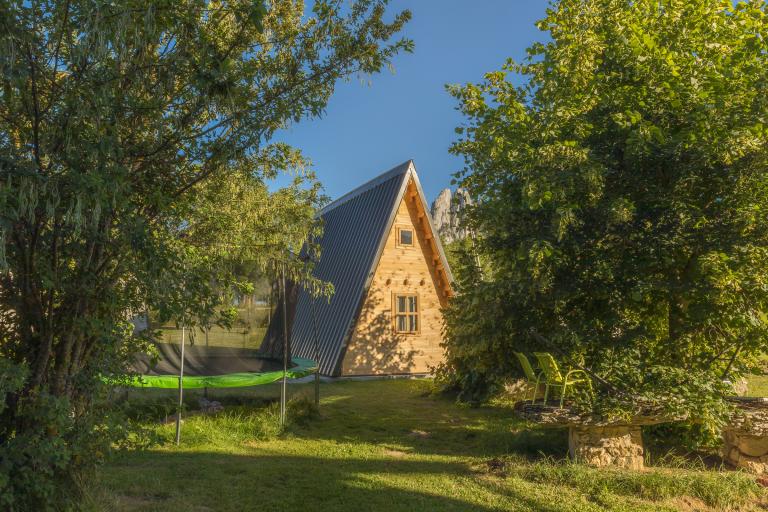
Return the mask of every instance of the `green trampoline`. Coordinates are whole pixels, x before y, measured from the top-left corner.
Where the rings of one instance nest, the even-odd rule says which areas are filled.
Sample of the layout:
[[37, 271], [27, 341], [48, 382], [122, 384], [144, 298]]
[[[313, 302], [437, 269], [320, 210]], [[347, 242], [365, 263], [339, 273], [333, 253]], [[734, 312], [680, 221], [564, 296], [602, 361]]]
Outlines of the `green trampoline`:
[[[226, 329], [181, 328], [181, 337], [170, 334], [166, 327], [160, 327], [161, 331], [168, 333], [156, 340], [157, 357], [151, 357], [147, 354], [139, 354], [132, 365], [134, 377], [127, 382], [131, 387], [176, 389], [225, 388], [249, 387], [273, 383], [280, 380], [301, 378], [318, 372], [316, 363], [308, 358], [291, 357], [290, 332], [295, 310], [297, 286], [286, 287], [285, 277], [281, 275], [276, 301], [260, 316], [246, 309], [239, 313], [235, 323], [240, 325], [248, 332], [257, 332], [267, 324], [263, 338], [233, 337], [234, 330]], [[204, 340], [193, 334], [198, 331], [204, 332]]]
[[284, 373], [283, 361], [277, 358], [273, 358], [255, 349], [249, 349], [213, 346], [188, 346], [182, 351], [180, 345], [165, 343], [157, 343], [160, 358], [155, 363], [146, 355], [140, 356], [133, 366], [136, 376], [129, 381], [129, 385], [136, 387], [175, 389], [179, 387], [180, 375], [183, 388], [228, 388], [256, 386], [275, 382], [285, 377], [291, 379], [301, 378], [315, 373], [317, 368], [315, 362], [309, 359], [293, 357]]
[[[205, 344], [195, 343], [193, 336], [187, 341], [185, 334], [194, 332], [182, 326], [181, 336], [177, 343], [169, 339], [156, 340], [157, 357], [146, 354], [139, 354], [131, 366], [133, 377], [120, 383], [137, 388], [178, 389], [178, 407], [176, 415], [176, 443], [180, 442], [183, 389], [205, 389], [214, 388], [237, 388], [264, 385], [280, 381], [280, 423], [285, 424], [287, 389], [287, 380], [300, 378], [315, 374], [315, 404], [319, 405], [319, 374], [315, 361], [299, 357], [291, 357], [290, 342], [290, 328], [295, 312], [295, 300], [287, 301], [286, 295], [285, 273], [281, 277], [277, 304], [283, 307], [272, 309], [265, 335], [258, 348], [247, 347], [244, 339], [242, 347], [231, 346], [228, 333], [222, 332], [219, 339], [210, 339], [213, 343], [209, 344], [209, 331], [205, 330]], [[293, 286], [287, 292], [295, 295], [297, 287]], [[247, 324], [246, 319], [239, 318], [242, 324]]]

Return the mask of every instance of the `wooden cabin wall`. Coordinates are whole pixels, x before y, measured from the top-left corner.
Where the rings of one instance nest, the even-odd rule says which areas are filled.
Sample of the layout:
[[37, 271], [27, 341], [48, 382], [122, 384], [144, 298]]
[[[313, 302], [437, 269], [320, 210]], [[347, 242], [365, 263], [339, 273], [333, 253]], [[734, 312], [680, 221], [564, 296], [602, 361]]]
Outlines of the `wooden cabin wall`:
[[[450, 291], [445, 274], [439, 271], [436, 265], [438, 258], [425, 212], [413, 182], [411, 181], [398, 208], [396, 216], [352, 335], [347, 346], [341, 369], [341, 375], [370, 375], [427, 373], [443, 359], [444, 352], [441, 346], [443, 321], [441, 310]], [[420, 332], [416, 334], [395, 333], [393, 321], [393, 297], [394, 293], [417, 293], [419, 298], [420, 320]], [[412, 227], [415, 236], [414, 247], [397, 247], [397, 227]]]

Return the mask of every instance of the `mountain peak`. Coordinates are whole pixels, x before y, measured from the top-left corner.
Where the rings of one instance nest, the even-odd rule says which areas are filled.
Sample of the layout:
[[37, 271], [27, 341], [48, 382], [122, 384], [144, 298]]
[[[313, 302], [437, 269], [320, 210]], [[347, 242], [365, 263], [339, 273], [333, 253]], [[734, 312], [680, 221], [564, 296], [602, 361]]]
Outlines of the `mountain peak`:
[[467, 205], [471, 205], [471, 199], [467, 191], [459, 187], [453, 194], [449, 188], [444, 188], [439, 194], [431, 206], [431, 215], [436, 229], [441, 238], [446, 244], [466, 237], [468, 233], [461, 223], [461, 215], [463, 210]]

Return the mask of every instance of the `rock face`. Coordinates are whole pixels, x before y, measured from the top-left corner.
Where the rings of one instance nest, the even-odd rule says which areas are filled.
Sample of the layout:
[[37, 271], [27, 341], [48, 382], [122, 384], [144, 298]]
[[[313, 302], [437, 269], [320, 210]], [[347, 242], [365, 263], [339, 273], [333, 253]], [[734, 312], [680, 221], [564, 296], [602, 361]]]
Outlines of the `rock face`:
[[734, 391], [737, 396], [745, 396], [748, 391], [748, 382], [746, 378], [740, 378], [733, 382], [733, 387]]
[[461, 226], [461, 218], [462, 210], [467, 206], [472, 204], [469, 194], [463, 189], [459, 187], [453, 195], [450, 189], [447, 188], [442, 190], [431, 206], [431, 216], [436, 229], [444, 242], [448, 243], [465, 238], [468, 234], [466, 229]]

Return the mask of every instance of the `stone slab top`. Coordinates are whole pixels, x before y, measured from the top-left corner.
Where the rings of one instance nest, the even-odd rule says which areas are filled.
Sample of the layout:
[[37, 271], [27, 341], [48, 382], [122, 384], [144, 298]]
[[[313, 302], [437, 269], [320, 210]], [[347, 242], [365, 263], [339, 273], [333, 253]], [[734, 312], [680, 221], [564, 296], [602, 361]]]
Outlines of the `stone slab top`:
[[735, 396], [733, 397], [727, 397], [726, 399], [731, 402], [735, 404], [737, 408], [742, 409], [768, 409], [768, 398], [764, 397], [749, 397]]
[[559, 427], [566, 426], [592, 426], [596, 427], [615, 426], [639, 426], [684, 421], [686, 417], [674, 417], [649, 410], [639, 411], [630, 418], [609, 419], [596, 414], [578, 412], [571, 404], [566, 403], [563, 408], [559, 408], [559, 401], [539, 402], [532, 404], [527, 401], [516, 403], [513, 410], [518, 417], [545, 426]]

